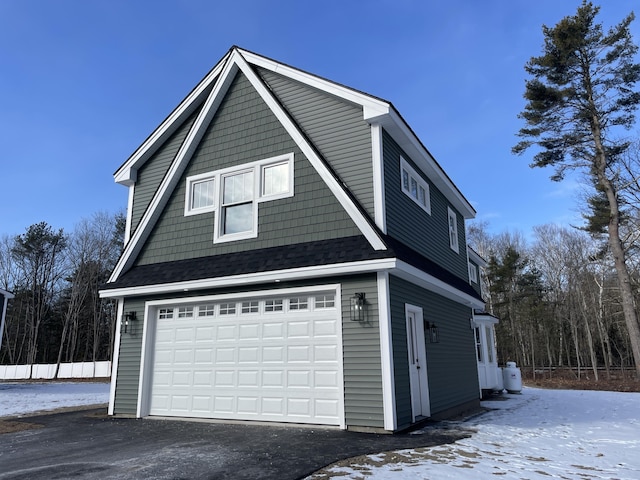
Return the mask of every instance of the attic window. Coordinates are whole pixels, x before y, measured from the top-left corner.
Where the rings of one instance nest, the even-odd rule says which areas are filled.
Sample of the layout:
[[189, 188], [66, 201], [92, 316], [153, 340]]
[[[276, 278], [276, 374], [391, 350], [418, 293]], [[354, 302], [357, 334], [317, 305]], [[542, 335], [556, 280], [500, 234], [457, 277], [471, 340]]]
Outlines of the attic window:
[[405, 159], [401, 157], [401, 183], [402, 191], [427, 213], [431, 214], [430, 205], [429, 185], [408, 163]]
[[185, 207], [184, 214], [186, 216], [215, 211], [214, 235], [214, 243], [225, 242], [257, 237], [258, 223], [258, 203], [265, 202], [293, 196], [294, 188], [293, 182], [294, 174], [294, 153], [283, 155], [206, 173], [188, 177], [186, 181]]
[[187, 178], [187, 187], [185, 207], [185, 215], [193, 215], [213, 211], [215, 208], [215, 177], [208, 173]]

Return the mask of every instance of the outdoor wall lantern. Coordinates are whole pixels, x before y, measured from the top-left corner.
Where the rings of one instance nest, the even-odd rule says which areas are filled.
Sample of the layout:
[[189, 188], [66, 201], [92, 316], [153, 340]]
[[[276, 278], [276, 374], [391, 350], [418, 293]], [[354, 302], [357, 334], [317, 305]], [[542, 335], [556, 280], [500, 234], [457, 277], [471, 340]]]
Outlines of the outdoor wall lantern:
[[358, 292], [350, 299], [351, 303], [350, 311], [351, 313], [351, 320], [354, 321], [363, 322], [365, 319], [365, 292]]
[[427, 321], [425, 321], [425, 332], [428, 336], [430, 344], [431, 343], [438, 343], [440, 342], [439, 337], [439, 330], [437, 326], [433, 323], [431, 323]]
[[136, 311], [129, 311], [131, 312], [127, 312], [124, 316], [124, 333], [127, 333], [129, 325], [129, 323], [134, 321], [137, 320]]

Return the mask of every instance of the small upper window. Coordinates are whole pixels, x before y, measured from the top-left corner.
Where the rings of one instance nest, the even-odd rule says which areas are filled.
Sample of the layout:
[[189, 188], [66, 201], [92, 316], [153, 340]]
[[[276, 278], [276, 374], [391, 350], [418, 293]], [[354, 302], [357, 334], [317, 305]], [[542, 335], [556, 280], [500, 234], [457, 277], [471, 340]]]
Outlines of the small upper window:
[[401, 157], [401, 179], [403, 192], [408, 196], [425, 211], [430, 214], [431, 213], [430, 206], [429, 184]]
[[290, 191], [291, 184], [290, 180], [291, 176], [291, 168], [292, 164], [288, 162], [283, 163], [263, 165], [262, 170], [262, 186], [261, 197], [272, 197], [276, 196], [287, 195]]
[[457, 220], [457, 216], [455, 212], [448, 206], [448, 225], [450, 245], [451, 249], [458, 253], [459, 251], [458, 235]]
[[206, 174], [193, 176], [187, 179], [187, 186], [185, 208], [185, 215], [193, 215], [213, 211], [215, 208], [215, 182], [213, 174]]
[[476, 283], [478, 282], [477, 269], [475, 265], [469, 261], [468, 265], [469, 273], [469, 277], [471, 282]]

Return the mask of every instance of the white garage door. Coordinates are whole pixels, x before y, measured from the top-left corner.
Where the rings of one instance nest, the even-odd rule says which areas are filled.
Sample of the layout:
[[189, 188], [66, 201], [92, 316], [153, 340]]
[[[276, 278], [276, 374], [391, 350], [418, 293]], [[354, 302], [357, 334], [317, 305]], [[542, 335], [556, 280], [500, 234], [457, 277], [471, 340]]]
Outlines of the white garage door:
[[269, 421], [340, 425], [342, 386], [339, 315], [335, 303], [335, 294], [319, 294], [200, 303], [157, 309], [150, 415]]

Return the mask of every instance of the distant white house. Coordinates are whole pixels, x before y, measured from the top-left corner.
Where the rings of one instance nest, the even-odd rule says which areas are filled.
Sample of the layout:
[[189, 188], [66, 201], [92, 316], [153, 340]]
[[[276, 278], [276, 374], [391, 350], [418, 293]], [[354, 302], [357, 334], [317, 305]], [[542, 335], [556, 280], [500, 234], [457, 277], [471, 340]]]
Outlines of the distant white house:
[[2, 346], [2, 341], [5, 323], [5, 319], [7, 308], [8, 300], [14, 298], [13, 294], [5, 290], [0, 288], [0, 351]]

